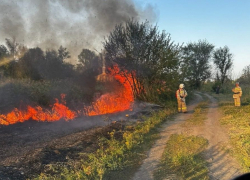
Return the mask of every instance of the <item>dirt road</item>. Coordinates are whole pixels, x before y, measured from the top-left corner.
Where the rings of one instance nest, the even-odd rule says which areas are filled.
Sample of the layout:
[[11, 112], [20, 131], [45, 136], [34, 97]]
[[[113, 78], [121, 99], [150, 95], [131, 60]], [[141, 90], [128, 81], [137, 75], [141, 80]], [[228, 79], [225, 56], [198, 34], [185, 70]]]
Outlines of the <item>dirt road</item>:
[[[203, 94], [209, 99], [209, 107], [206, 120], [204, 124], [199, 126], [195, 125], [184, 126], [185, 120], [189, 119], [193, 115], [194, 109], [200, 102], [204, 100], [200, 93], [195, 93], [197, 98], [188, 105], [188, 114], [179, 114], [174, 117], [173, 121], [169, 121], [164, 124], [163, 125], [160, 130], [160, 137], [155, 144], [148, 153], [148, 157], [144, 161], [139, 170], [134, 176], [133, 180], [153, 180], [153, 172], [157, 167], [159, 163], [165, 148], [165, 145], [169, 138], [171, 134], [181, 134], [179, 133], [190, 135], [201, 136], [207, 139], [209, 143], [207, 148], [204, 153], [204, 157], [208, 164], [209, 172], [209, 176], [211, 180], [229, 180], [241, 174], [240, 166], [226, 151], [226, 149], [230, 148], [228, 141], [229, 141], [229, 137], [224, 128], [220, 126], [219, 120], [220, 116], [218, 109], [218, 104], [216, 100], [211, 96], [207, 94]], [[178, 180], [181, 179], [174, 174], [171, 174], [165, 179]]]

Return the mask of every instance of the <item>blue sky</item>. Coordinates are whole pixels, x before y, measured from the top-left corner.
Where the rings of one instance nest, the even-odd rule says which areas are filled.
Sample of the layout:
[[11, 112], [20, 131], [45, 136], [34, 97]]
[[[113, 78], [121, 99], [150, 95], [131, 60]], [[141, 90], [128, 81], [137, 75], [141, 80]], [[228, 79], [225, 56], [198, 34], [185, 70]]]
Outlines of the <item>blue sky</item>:
[[201, 39], [202, 40], [206, 39], [210, 43], [214, 44], [216, 48], [223, 47], [227, 45], [234, 56], [234, 67], [232, 75], [235, 76], [239, 76], [245, 66], [250, 65], [250, 0], [143, 0], [135, 0], [136, 3], [143, 4], [150, 4], [155, 8], [157, 16], [156, 22], [158, 25], [160, 30], [164, 30], [168, 33], [170, 33], [173, 41], [180, 43], [196, 42]]

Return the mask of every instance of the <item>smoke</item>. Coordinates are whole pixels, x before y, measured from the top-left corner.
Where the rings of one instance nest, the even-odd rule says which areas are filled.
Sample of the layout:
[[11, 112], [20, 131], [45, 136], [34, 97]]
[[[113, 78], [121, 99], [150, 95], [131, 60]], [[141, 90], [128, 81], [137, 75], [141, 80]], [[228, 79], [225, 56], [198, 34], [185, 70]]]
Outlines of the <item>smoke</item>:
[[34, 47], [38, 46], [44, 49], [58, 49], [60, 45], [66, 47], [70, 52], [74, 60], [83, 48], [96, 49], [101, 50], [103, 40], [115, 26], [115, 25], [123, 22], [131, 18], [141, 21], [147, 19], [151, 21], [152, 24], [156, 19], [156, 14], [154, 9], [149, 3], [144, 7], [137, 5], [133, 0], [49, 0], [1, 0], [0, 9], [0, 42], [4, 42], [5, 38], [15, 37], [17, 42], [22, 43], [30, 47]]

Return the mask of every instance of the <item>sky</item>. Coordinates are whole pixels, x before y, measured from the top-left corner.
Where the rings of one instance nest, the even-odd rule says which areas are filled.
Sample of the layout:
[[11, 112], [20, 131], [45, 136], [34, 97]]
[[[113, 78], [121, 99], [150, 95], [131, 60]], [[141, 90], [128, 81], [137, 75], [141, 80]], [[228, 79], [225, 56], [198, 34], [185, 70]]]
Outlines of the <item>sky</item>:
[[69, 49], [74, 60], [83, 48], [94, 50], [101, 51], [102, 43], [104, 39], [116, 25], [127, 20], [132, 17], [141, 21], [148, 19], [153, 25], [157, 24], [159, 30], [170, 34], [173, 41], [180, 44], [205, 40], [214, 45], [216, 49], [221, 47], [228, 46], [234, 58], [232, 78], [237, 78], [242, 72], [243, 68], [250, 64], [250, 0], [73, 0], [0, 0], [0, 44], [4, 44], [6, 38], [15, 37], [18, 42], [30, 47], [34, 47], [38, 46], [44, 49], [57, 49], [61, 45]]
[[214, 45], [216, 49], [221, 47], [228, 46], [234, 58], [232, 77], [237, 78], [242, 72], [243, 68], [250, 64], [250, 0], [142, 0], [136, 0], [136, 4], [144, 4], [144, 6], [149, 3], [153, 6], [157, 15], [156, 22], [160, 30], [164, 30], [171, 35], [172, 40], [178, 43], [198, 42], [198, 40], [205, 40]]

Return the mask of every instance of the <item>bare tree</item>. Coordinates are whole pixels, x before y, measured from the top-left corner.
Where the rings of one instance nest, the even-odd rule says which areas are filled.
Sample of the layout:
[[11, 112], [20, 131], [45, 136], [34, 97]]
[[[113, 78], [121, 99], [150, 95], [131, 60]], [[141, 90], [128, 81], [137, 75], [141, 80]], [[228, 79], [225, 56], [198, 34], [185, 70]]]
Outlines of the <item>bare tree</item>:
[[16, 53], [19, 45], [16, 41], [15, 37], [14, 37], [11, 39], [6, 38], [5, 41], [6, 39], [6, 44], [8, 48], [10, 53], [13, 57], [14, 61], [16, 58]]
[[9, 53], [13, 58], [13, 60], [17, 60], [23, 56], [28, 50], [29, 49], [25, 46], [19, 43], [17, 43], [15, 37], [11, 38], [13, 39], [6, 38], [5, 41], [6, 39], [6, 44], [8, 48], [9, 52]]

